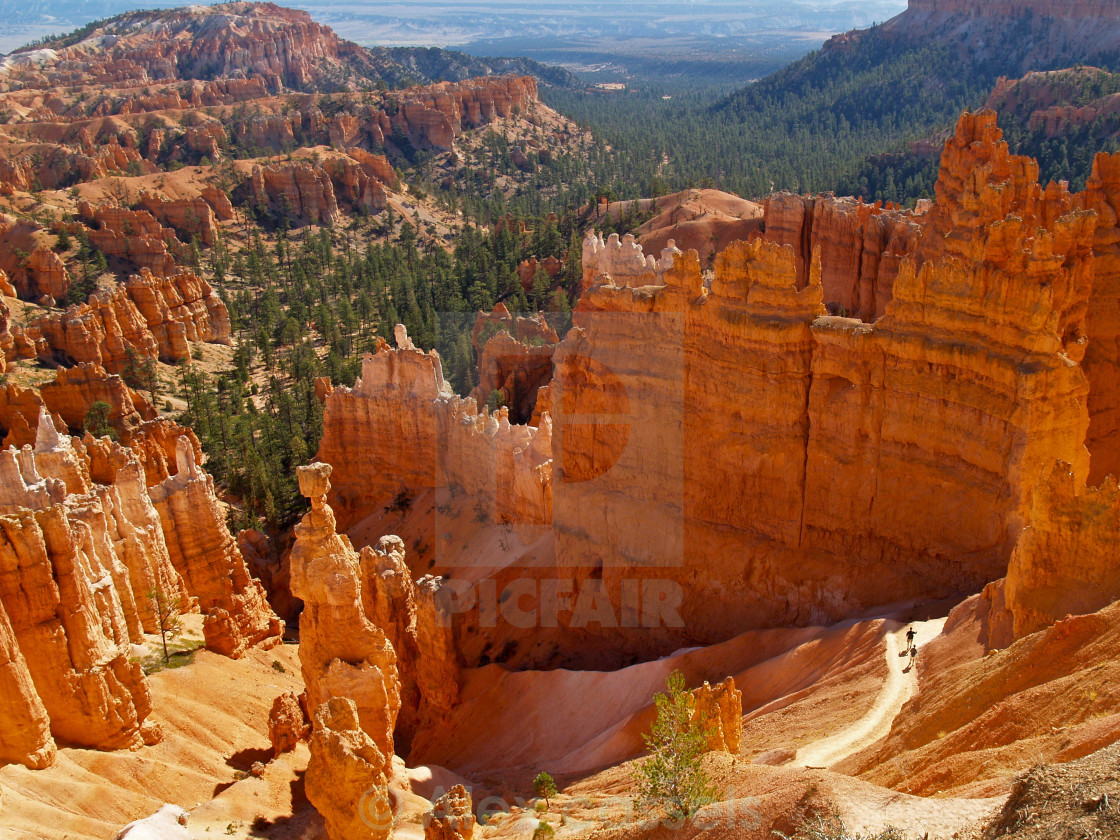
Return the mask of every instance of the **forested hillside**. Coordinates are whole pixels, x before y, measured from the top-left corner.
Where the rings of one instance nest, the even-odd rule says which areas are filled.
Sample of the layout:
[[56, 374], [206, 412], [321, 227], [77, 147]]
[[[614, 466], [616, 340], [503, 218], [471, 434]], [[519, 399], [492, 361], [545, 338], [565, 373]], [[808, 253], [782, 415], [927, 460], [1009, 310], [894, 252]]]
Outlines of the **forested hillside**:
[[[941, 28], [922, 32], [912, 11], [884, 24], [833, 38], [824, 48], [753, 84], [726, 95], [714, 87], [687, 95], [652, 88], [610, 96], [569, 91], [545, 91], [545, 99], [584, 124], [629, 158], [629, 169], [614, 187], [621, 197], [636, 197], [637, 193], [710, 185], [753, 198], [781, 188], [799, 192], [834, 191], [872, 199], [911, 200], [931, 192], [937, 161], [910, 155], [910, 144], [945, 136], [962, 110], [982, 107], [1000, 76], [1016, 77], [1035, 60], [1040, 32], [1049, 26], [1058, 32], [1036, 70], [1056, 69], [1086, 62], [1112, 68], [1118, 60], [1109, 37], [1077, 40], [1061, 36], [1063, 22], [1032, 15], [985, 18], [981, 11], [978, 17], [946, 15]], [[1073, 151], [1074, 145], [1096, 148], [1071, 136], [1066, 151], [1014, 129], [1008, 136], [1014, 147], [1041, 156], [1044, 170], [1068, 174], [1088, 152]], [[961, 31], [977, 42], [986, 31], [990, 37], [983, 48], [962, 46]], [[1096, 95], [1087, 89], [1079, 101]]]

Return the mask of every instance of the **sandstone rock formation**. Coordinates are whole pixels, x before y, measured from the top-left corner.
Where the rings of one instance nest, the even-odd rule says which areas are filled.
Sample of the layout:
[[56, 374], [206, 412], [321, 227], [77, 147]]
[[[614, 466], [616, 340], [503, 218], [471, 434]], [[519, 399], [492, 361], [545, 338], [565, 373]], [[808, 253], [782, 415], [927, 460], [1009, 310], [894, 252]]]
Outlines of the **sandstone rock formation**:
[[[966, 115], [945, 151], [935, 204], [920, 216], [832, 199], [813, 202], [781, 196], [770, 203], [771, 218], [788, 203], [797, 221], [768, 227], [766, 240], [729, 246], [706, 278], [696, 258], [669, 247], [658, 257], [647, 256], [632, 238], [586, 239], [582, 296], [571, 331], [554, 353], [550, 419], [538, 429], [508, 423], [446, 393], [436, 356], [413, 350], [406, 337], [366, 358], [360, 382], [327, 395], [320, 460], [336, 465], [331, 501], [346, 529], [399, 495], [450, 487], [496, 501], [491, 509], [505, 521], [551, 523], [557, 557], [574, 575], [604, 580], [618, 625], [642, 624], [642, 596], [627, 595], [636, 577], [662, 592], [660, 623], [682, 622], [692, 640], [715, 640], [749, 627], [828, 622], [877, 603], [879, 598], [936, 598], [971, 593], [1004, 574], [1020, 533], [1030, 519], [1038, 476], [1060, 457], [1083, 483], [1090, 465], [1084, 446], [1090, 385], [1079, 363], [1086, 349], [1094, 267], [1112, 240], [1098, 225], [1111, 158], [1097, 162], [1101, 188], [1081, 196], [1037, 184], [1037, 166], [1009, 153], [990, 114]], [[875, 323], [826, 314], [823, 276], [826, 253], [838, 299]], [[647, 635], [645, 654], [680, 642], [671, 626]], [[798, 248], [767, 240], [798, 239]]]
[[43, 247], [38, 247], [29, 256], [23, 271], [18, 271], [12, 276], [17, 290], [22, 297], [37, 300], [48, 297], [56, 301], [65, 301], [70, 287], [71, 279], [60, 257], [52, 251]]
[[372, 68], [371, 59], [355, 44], [339, 39], [332, 30], [312, 21], [306, 12], [283, 8], [271, 3], [233, 2], [216, 8], [188, 7], [169, 12], [152, 21], [144, 14], [120, 16], [89, 35], [101, 47], [95, 51], [87, 41], [50, 52], [46, 62], [6, 62], [4, 69], [9, 84], [42, 88], [57, 85], [86, 84], [96, 86], [114, 86], [122, 81], [141, 85], [151, 82], [193, 78], [240, 77], [243, 84], [263, 82], [268, 90], [338, 87], [337, 78], [345, 76], [347, 69]]
[[131, 662], [129, 644], [139, 627], [127, 571], [105, 535], [111, 527], [103, 499], [86, 493], [67, 505], [65, 484], [59, 478], [42, 478], [37, 471], [37, 454], [26, 448], [17, 459], [14, 449], [0, 453], [0, 465], [7, 494], [0, 519], [0, 599], [10, 619], [15, 638], [50, 721], [51, 734], [68, 743], [107, 749], [137, 745], [155, 733], [142, 727], [151, 709], [151, 699], [139, 665]]
[[460, 783], [451, 788], [433, 804], [433, 809], [424, 817], [424, 840], [472, 840], [475, 823], [470, 792]]
[[434, 735], [445, 722], [459, 699], [461, 680], [459, 656], [453, 635], [452, 620], [445, 600], [440, 597], [442, 579], [427, 574], [414, 584], [406, 561], [403, 541], [394, 536], [381, 537], [376, 548], [364, 548], [359, 556], [363, 585], [363, 608], [370, 620], [385, 632], [397, 656], [397, 668], [400, 680], [401, 706], [395, 729], [394, 742], [400, 755], [424, 755], [426, 736]]
[[[167, 200], [154, 193], [142, 191], [140, 195], [140, 202], [149, 213], [162, 225], [197, 237], [200, 243], [210, 247], [216, 240], [218, 228], [217, 224], [218, 216], [205, 195], [190, 199], [181, 199]], [[220, 190], [213, 189], [211, 194], [224, 210], [229, 201]], [[214, 194], [219, 192], [221, 197]]]
[[38, 694], [4, 607], [0, 602], [0, 719], [5, 723], [0, 730], [0, 764], [19, 762], [33, 769], [41, 769], [53, 763], [56, 749], [50, 731], [47, 713]]
[[[43, 383], [39, 389], [40, 402], [46, 405], [51, 414], [60, 417], [73, 434], [83, 431], [86, 417], [94, 402], [105, 402], [110, 406], [108, 420], [124, 445], [130, 445], [138, 435], [142, 423], [156, 419], [156, 411], [145, 397], [132, 389], [117, 375], [111, 375], [94, 363], [83, 363], [72, 368], [58, 368], [54, 381]], [[32, 397], [35, 391], [28, 391]]]
[[205, 616], [204, 631], [208, 649], [236, 658], [255, 645], [270, 646], [280, 642], [284, 625], [269, 608], [262, 585], [251, 577], [234, 539], [227, 528], [224, 515], [214, 491], [213, 477], [198, 468], [194, 449], [188, 437], [179, 437], [176, 443], [177, 472], [149, 491], [162, 525], [172, 563], [185, 580], [188, 591], [196, 598]]
[[555, 332], [540, 315], [530, 318], [511, 316], [504, 304], [498, 303], [491, 314], [478, 313], [471, 340], [478, 355], [479, 383], [471, 394], [478, 405], [489, 405], [497, 393], [497, 405], [509, 407], [511, 423], [524, 424], [533, 416], [538, 390], [552, 380], [552, 353], [559, 340]]
[[258, 583], [249, 581], [221, 517], [210, 480], [194, 467], [194, 438], [179, 435], [180, 473], [149, 490], [143, 454], [106, 439], [77, 441], [59, 432], [45, 405], [40, 407], [33, 446], [0, 451], [0, 705], [6, 722], [0, 741], [0, 758], [41, 768], [54, 756], [51, 735], [67, 744], [108, 749], [152, 743], [160, 738], [159, 728], [145, 721], [152, 708], [148, 688], [130, 647], [159, 629], [154, 592], [184, 612], [197, 602], [206, 613], [204, 628], [209, 648], [236, 657], [250, 645], [277, 640], [282, 626], [267, 609]]
[[295, 225], [318, 224], [328, 226], [332, 225], [338, 213], [338, 206], [331, 178], [327, 171], [308, 162], [253, 166], [250, 182], [250, 189], [253, 201], [261, 209], [288, 220]]
[[698, 722], [708, 734], [708, 751], [724, 751], [734, 755], [739, 754], [743, 725], [742, 692], [736, 689], [734, 679], [730, 677], [712, 687], [706, 680], [702, 686], [694, 691], [695, 702], [694, 721]]
[[401, 704], [397, 656], [385, 632], [371, 621], [364, 608], [363, 595], [364, 584], [358, 556], [346, 537], [336, 534], [334, 513], [326, 501], [330, 488], [331, 467], [327, 464], [315, 464], [298, 469], [301, 492], [311, 500], [312, 508], [296, 527], [296, 540], [291, 553], [291, 586], [293, 594], [302, 599], [305, 605], [300, 621], [300, 658], [310, 708], [318, 709], [331, 698], [348, 698], [361, 720], [361, 727], [384, 760], [376, 771], [388, 774], [394, 749], [393, 733]]
[[131, 210], [109, 205], [92, 205], [84, 201], [79, 203], [79, 218], [88, 225], [87, 234], [92, 245], [106, 255], [130, 262], [139, 268], [147, 268], [160, 277], [175, 270], [177, 256], [185, 256], [182, 244], [172, 229], [163, 226], [149, 210]]
[[331, 840], [383, 840], [391, 835], [393, 818], [388, 791], [388, 768], [391, 763], [391, 753], [385, 754], [359, 723], [359, 711], [353, 700], [345, 697], [331, 697], [316, 709], [310, 744], [311, 755], [305, 778], [307, 798], [323, 817]]
[[45, 361], [74, 364], [91, 363], [117, 375], [124, 372], [131, 363], [130, 354], [173, 362], [191, 359], [187, 340], [227, 344], [230, 339], [230, 323], [226, 306], [205, 280], [185, 270], [161, 277], [143, 270], [121, 286], [92, 294], [87, 303], [72, 306], [62, 312], [41, 317], [25, 329], [8, 326], [8, 342], [0, 335], [0, 343], [7, 359], [39, 357]]
[[428, 574], [414, 584], [401, 539], [394, 536], [383, 537], [375, 548], [364, 547], [359, 556], [345, 536], [336, 535], [333, 511], [326, 501], [332, 467], [324, 463], [299, 468], [301, 491], [312, 500], [312, 509], [297, 527], [291, 558], [291, 590], [306, 603], [301, 618], [301, 659], [310, 706], [334, 696], [347, 696], [356, 702], [364, 729], [385, 754], [422, 755], [426, 733], [435, 738], [458, 700], [461, 682], [460, 663], [447, 604], [441, 593], [441, 580]]
[[336, 387], [325, 400], [324, 429], [318, 459], [334, 466], [330, 501], [345, 531], [370, 511], [386, 506], [402, 491], [416, 492], [424, 488], [446, 488], [454, 485], [476, 501], [481, 512], [495, 522], [499, 512], [516, 526], [540, 527], [549, 523], [551, 506], [551, 421], [543, 419], [538, 428], [510, 424], [508, 408], [479, 412], [474, 400], [455, 397], [444, 381], [439, 355], [416, 350], [398, 324], [398, 350], [384, 344], [363, 359], [362, 375], [353, 388]]
[[884, 207], [879, 203], [868, 205], [856, 199], [825, 196], [806, 198], [785, 193], [769, 196], [765, 205], [765, 239], [795, 248], [798, 266], [797, 283], [800, 288], [806, 284], [811, 263], [819, 250], [823, 293], [830, 313], [854, 317], [870, 323], [883, 314], [889, 301], [902, 259], [913, 254], [920, 234], [919, 221], [913, 213]]
[[275, 756], [294, 750], [297, 744], [308, 739], [310, 731], [310, 726], [299, 698], [294, 692], [287, 692], [276, 697], [269, 715], [269, 736]]
[[168, 277], [157, 277], [142, 269], [140, 274], [131, 276], [125, 285], [126, 291], [144, 318], [158, 345], [160, 358], [176, 361], [190, 358], [188, 341], [229, 344], [231, 328], [228, 312], [224, 303], [204, 279], [189, 272], [180, 272]]

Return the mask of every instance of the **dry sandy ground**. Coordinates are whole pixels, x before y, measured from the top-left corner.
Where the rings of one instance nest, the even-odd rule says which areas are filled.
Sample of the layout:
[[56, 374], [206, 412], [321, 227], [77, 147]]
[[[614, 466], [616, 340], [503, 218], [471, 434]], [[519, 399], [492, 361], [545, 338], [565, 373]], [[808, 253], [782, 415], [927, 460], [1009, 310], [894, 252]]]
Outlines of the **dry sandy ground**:
[[37, 773], [15, 765], [0, 767], [0, 838], [16, 840], [110, 838], [125, 824], [153, 813], [168, 801], [190, 810], [218, 795], [258, 760], [270, 755], [266, 721], [274, 698], [286, 690], [302, 690], [296, 646], [282, 646], [269, 651], [252, 651], [238, 662], [201, 650], [191, 665], [154, 674], [150, 679], [155, 709], [151, 719], [161, 723], [164, 733], [163, 743], [134, 752], [105, 752], [62, 748], [55, 766]]
[[[907, 625], [871, 618], [830, 627], [749, 632], [727, 642], [614, 671], [509, 671], [497, 664], [467, 672], [463, 702], [426, 761], [447, 765], [397, 770], [397, 837], [421, 839], [423, 815], [433, 797], [464, 776], [474, 788], [476, 804], [489, 795], [505, 811], [477, 829], [476, 838], [528, 837], [538, 824], [530, 782], [541, 768], [555, 775], [562, 789], [547, 817], [559, 837], [613, 838], [664, 837], [772, 839], [772, 829], [792, 830], [794, 816], [819, 808], [838, 812], [853, 831], [879, 831], [889, 825], [948, 839], [998, 810], [1004, 798], [922, 798], [814, 766], [840, 761], [883, 736], [917, 686], [913, 671], [902, 673], [906, 660], [898, 655]], [[305, 801], [302, 779], [309, 755], [305, 746], [268, 764], [262, 779], [245, 775], [253, 761], [268, 762], [267, 713], [276, 694], [300, 687], [297, 647], [286, 646], [233, 661], [202, 651], [191, 665], [152, 676], [157, 719], [164, 726], [164, 743], [129, 754], [64, 749], [57, 767], [36, 773], [12, 766], [0, 768], [0, 838], [110, 838], [127, 822], [153, 814], [167, 801], [191, 811], [188, 828], [193, 836], [323, 840], [323, 823]], [[678, 832], [647, 824], [633, 812], [633, 774], [652, 715], [651, 699], [673, 669], [680, 669], [692, 684], [733, 675], [744, 694], [745, 728], [741, 756], [711, 755], [705, 760], [723, 802], [704, 809], [700, 820]], [[916, 623], [922, 647], [939, 631], [940, 621]]]

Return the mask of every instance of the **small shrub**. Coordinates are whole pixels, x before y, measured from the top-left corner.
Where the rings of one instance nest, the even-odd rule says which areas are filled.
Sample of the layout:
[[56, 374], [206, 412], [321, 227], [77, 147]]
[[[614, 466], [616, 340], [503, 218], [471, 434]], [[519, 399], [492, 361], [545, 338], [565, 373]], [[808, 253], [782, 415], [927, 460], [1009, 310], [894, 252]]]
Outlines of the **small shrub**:
[[386, 512], [394, 512], [403, 513], [407, 512], [413, 500], [412, 496], [408, 493], [407, 489], [401, 489], [394, 497], [392, 501], [385, 508]]
[[634, 771], [641, 805], [658, 809], [674, 820], [691, 818], [701, 806], [714, 800], [714, 792], [702, 765], [702, 759], [707, 747], [707, 732], [692, 719], [696, 700], [686, 686], [683, 674], [675, 670], [667, 679], [665, 692], [655, 695], [657, 715], [649, 734], [643, 736], [650, 756]]
[[532, 840], [545, 840], [554, 837], [555, 833], [550, 824], [542, 820], [539, 823], [532, 836]]
[[544, 799], [545, 810], [548, 810], [550, 806], [550, 799], [557, 794], [557, 788], [554, 780], [549, 773], [542, 771], [535, 778], [533, 784], [533, 788], [536, 795]]
[[285, 668], [278, 660], [273, 660], [271, 667], [279, 673], [287, 673]]

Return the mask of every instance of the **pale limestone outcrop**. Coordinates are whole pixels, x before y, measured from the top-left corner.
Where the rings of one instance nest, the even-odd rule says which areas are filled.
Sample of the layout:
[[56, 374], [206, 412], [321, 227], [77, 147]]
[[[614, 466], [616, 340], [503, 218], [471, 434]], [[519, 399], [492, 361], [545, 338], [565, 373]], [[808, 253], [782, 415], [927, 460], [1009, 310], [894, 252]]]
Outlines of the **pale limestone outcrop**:
[[433, 803], [433, 809], [424, 816], [424, 840], [471, 840], [476, 822], [473, 812], [470, 792], [463, 785], [459, 784], [454, 786]]
[[708, 751], [721, 751], [737, 755], [740, 749], [743, 727], [742, 692], [735, 687], [734, 677], [728, 677], [713, 687], [706, 680], [702, 686], [693, 691], [695, 706], [693, 718], [708, 735]]
[[675, 257], [683, 253], [670, 241], [659, 258], [653, 255], [645, 255], [642, 248], [633, 235], [627, 234], [620, 239], [618, 234], [612, 233], [605, 239], [594, 231], [585, 236], [583, 245], [581, 293], [591, 287], [600, 277], [610, 276], [615, 285], [632, 287], [655, 286], [663, 285], [665, 272], [672, 268]]
[[334, 696], [323, 702], [315, 711], [310, 746], [311, 755], [305, 778], [306, 796], [324, 818], [330, 840], [383, 840], [391, 835], [393, 818], [388, 791], [388, 777], [392, 753], [385, 753], [359, 722], [359, 709], [351, 698]]
[[215, 493], [212, 477], [197, 467], [195, 450], [187, 437], [179, 437], [176, 442], [177, 472], [148, 491], [159, 514], [172, 563], [186, 581], [187, 588], [205, 615], [204, 630], [208, 649], [236, 658], [255, 645], [270, 646], [280, 642], [284, 625], [270, 609], [261, 583], [252, 578], [229, 530]]

